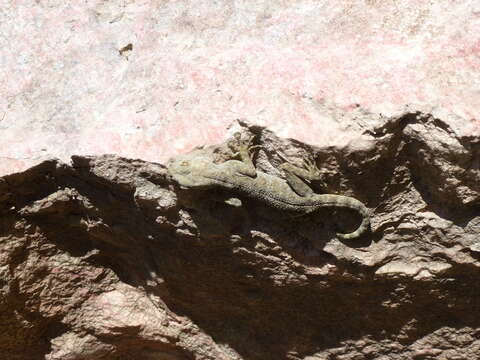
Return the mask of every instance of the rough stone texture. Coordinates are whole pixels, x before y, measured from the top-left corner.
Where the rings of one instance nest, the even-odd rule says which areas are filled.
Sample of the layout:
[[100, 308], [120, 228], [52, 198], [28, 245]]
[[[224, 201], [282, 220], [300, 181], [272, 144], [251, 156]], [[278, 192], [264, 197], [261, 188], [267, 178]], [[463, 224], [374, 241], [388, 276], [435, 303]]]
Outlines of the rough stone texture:
[[154, 1], [109, 0], [69, 1], [2, 0], [0, 8], [0, 174], [6, 174], [25, 169], [45, 159], [56, 157], [68, 162], [70, 155], [112, 154], [158, 162], [198, 145], [223, 141], [226, 127], [236, 118], [245, 118], [259, 125], [268, 126], [282, 136], [321, 146], [344, 143], [351, 136], [339, 119], [356, 117], [364, 111], [399, 117], [407, 104], [412, 112], [419, 110], [434, 114], [464, 135], [479, 135], [480, 83], [480, 3], [476, 0], [455, 1], [383, 0], [350, 1], [302, 0], [288, 1], [202, 0]]
[[314, 158], [325, 172], [324, 189], [313, 183], [314, 190], [350, 195], [364, 202], [372, 212], [372, 230], [361, 239], [344, 243], [335, 238], [333, 226], [344, 226], [345, 214], [324, 211], [295, 219], [247, 199], [225, 203], [218, 200], [232, 195], [215, 190], [184, 190], [174, 184], [163, 165], [111, 156], [73, 157], [71, 166], [51, 159], [24, 172], [0, 177], [0, 347], [8, 359], [166, 359], [333, 360], [474, 359], [480, 357], [480, 236], [480, 137], [466, 136], [432, 114], [407, 112], [398, 117], [381, 118], [369, 113], [355, 120], [361, 136], [350, 145], [317, 147], [279, 137], [265, 128], [245, 123], [234, 124], [232, 130], [252, 133], [259, 148], [254, 160], [263, 171], [282, 176], [277, 170], [283, 156], [296, 164], [306, 157]]
[[[353, 360], [452, 360], [480, 358], [480, 214], [480, 6], [478, 0], [402, 1], [299, 0], [293, 1], [32, 1], [3, 0], [0, 10], [0, 175], [0, 224], [0, 356], [10, 359], [86, 360], [98, 359]], [[299, 165], [304, 158], [315, 158], [326, 178], [313, 189], [356, 197], [372, 210], [372, 232], [357, 241], [342, 242], [334, 237], [335, 229], [353, 223], [347, 213], [324, 211], [295, 219], [248, 199], [218, 201], [234, 195], [218, 191], [183, 190], [174, 184], [160, 163], [197, 145], [221, 143], [237, 130], [253, 133], [259, 148], [254, 160], [263, 171], [280, 176], [278, 167], [285, 157]]]

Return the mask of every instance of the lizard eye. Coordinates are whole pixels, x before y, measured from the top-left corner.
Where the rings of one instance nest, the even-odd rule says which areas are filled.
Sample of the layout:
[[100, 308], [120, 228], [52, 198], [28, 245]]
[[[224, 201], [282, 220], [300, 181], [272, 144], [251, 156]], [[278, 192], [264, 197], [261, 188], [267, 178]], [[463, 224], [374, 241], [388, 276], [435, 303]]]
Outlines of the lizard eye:
[[182, 161], [180, 165], [183, 166], [188, 166], [189, 164], [189, 162], [187, 161]]

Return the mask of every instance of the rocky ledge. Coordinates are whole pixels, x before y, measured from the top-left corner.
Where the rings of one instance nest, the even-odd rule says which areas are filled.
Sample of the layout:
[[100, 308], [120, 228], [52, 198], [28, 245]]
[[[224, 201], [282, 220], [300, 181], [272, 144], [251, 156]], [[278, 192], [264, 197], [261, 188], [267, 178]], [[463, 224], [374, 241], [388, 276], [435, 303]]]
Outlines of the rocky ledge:
[[[298, 218], [272, 209], [262, 203], [243, 198], [218, 201], [232, 195], [221, 189], [181, 189], [170, 177], [164, 165], [107, 155], [95, 157], [73, 156], [70, 165], [51, 159], [20, 173], [0, 177], [0, 347], [8, 359], [263, 359], [329, 360], [338, 359], [472, 359], [480, 356], [480, 137], [459, 134], [447, 122], [424, 113], [412, 112], [395, 117], [366, 123], [358, 140], [344, 145], [318, 148], [289, 139], [280, 138], [266, 128], [239, 123], [240, 130], [253, 136], [257, 146], [254, 159], [259, 170], [282, 177], [279, 165], [286, 160], [301, 164], [304, 158], [313, 159], [323, 172], [324, 180], [310, 183], [314, 191], [347, 195], [364, 202], [371, 213], [371, 230], [358, 239], [347, 241], [336, 239], [334, 228], [355, 226], [356, 218], [340, 211], [324, 210]], [[222, 155], [226, 144], [219, 144], [212, 153]]]

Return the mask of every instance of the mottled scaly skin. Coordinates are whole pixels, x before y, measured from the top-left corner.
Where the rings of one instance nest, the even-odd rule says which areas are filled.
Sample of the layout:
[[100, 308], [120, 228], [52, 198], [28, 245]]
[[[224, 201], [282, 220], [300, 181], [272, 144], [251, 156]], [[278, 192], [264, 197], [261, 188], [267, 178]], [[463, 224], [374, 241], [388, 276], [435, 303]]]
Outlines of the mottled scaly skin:
[[337, 236], [343, 239], [353, 239], [358, 237], [369, 228], [369, 212], [363, 203], [353, 198], [341, 195], [308, 193], [307, 196], [300, 196], [293, 190], [291, 185], [281, 178], [257, 171], [249, 161], [229, 160], [220, 164], [213, 163], [209, 155], [198, 151], [171, 160], [168, 167], [169, 172], [178, 184], [184, 187], [200, 187], [204, 188], [215, 187], [230, 189], [234, 192], [263, 202], [277, 209], [304, 214], [312, 212], [322, 207], [355, 209], [362, 217], [362, 222], [355, 232], [345, 234], [337, 232]]

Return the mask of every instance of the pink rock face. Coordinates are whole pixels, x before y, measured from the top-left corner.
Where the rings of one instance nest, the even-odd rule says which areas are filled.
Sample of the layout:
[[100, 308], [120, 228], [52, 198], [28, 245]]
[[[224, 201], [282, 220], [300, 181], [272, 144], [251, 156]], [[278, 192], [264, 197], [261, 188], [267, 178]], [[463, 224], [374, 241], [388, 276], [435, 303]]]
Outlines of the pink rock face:
[[224, 1], [126, 2], [30, 2], [21, 6], [17, 1], [7, 0], [0, 15], [1, 43], [0, 112], [0, 175], [20, 171], [46, 158], [57, 157], [65, 161], [73, 154], [95, 154], [110, 153], [158, 162], [202, 144], [218, 143], [224, 139], [229, 125], [238, 117], [270, 128], [282, 136], [321, 146], [357, 141], [362, 125], [357, 119], [367, 112], [389, 116], [404, 111], [407, 104], [411, 111], [427, 110], [445, 121], [460, 135], [480, 134], [480, 80], [480, 8], [477, 1], [438, 1], [433, 3], [412, 0], [400, 2], [301, 1], [255, 5]]

